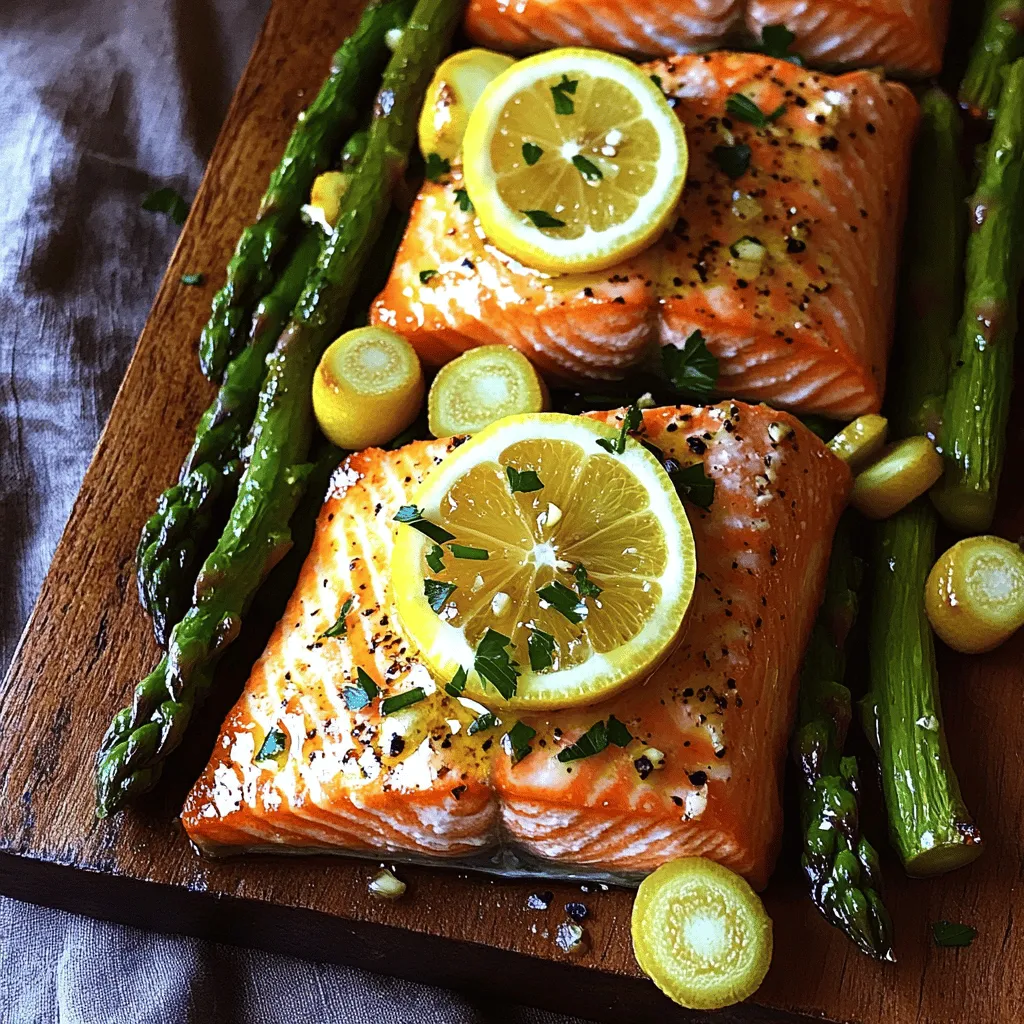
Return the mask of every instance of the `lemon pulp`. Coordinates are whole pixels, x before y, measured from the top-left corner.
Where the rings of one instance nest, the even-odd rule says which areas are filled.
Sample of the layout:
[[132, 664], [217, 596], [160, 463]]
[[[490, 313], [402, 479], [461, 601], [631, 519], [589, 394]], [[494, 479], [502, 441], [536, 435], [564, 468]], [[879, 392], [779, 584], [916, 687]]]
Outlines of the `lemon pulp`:
[[[662, 661], [680, 633], [696, 577], [693, 541], [688, 519], [672, 484], [655, 457], [630, 439], [621, 453], [605, 451], [596, 441], [616, 443], [619, 431], [590, 420], [558, 414], [511, 416], [490, 426], [454, 452], [425, 481], [415, 500], [423, 517], [452, 538], [439, 545], [408, 525], [399, 525], [391, 568], [400, 619], [436, 676], [447, 682], [462, 668], [468, 673], [466, 695], [492, 706], [559, 707], [591, 702], [645, 677]], [[479, 666], [477, 651], [488, 632], [508, 640], [504, 650], [518, 676], [513, 693], [503, 693]]]

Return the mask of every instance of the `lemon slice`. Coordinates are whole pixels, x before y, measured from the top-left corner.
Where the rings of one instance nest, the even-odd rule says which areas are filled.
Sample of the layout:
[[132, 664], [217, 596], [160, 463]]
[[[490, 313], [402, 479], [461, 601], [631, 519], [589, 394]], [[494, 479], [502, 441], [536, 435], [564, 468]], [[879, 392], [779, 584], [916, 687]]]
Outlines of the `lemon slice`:
[[741, 1001], [756, 992], [768, 971], [773, 949], [772, 923], [758, 897], [744, 879], [721, 865], [701, 857], [689, 857], [663, 865], [641, 883], [633, 908], [631, 927], [634, 951], [639, 965], [666, 995], [684, 1007], [703, 1010], [718, 1009]]
[[687, 170], [687, 147], [682, 124], [650, 77], [626, 59], [591, 49], [555, 49], [516, 63], [487, 86], [469, 119], [462, 152], [465, 184], [485, 232], [495, 245], [525, 264], [551, 273], [595, 271], [622, 261], [652, 243], [673, 218]]
[[435, 676], [453, 690], [493, 707], [546, 709], [591, 703], [648, 676], [668, 654], [680, 633], [692, 594], [696, 570], [693, 537], [686, 513], [667, 474], [650, 451], [612, 427], [579, 417], [542, 412], [507, 417], [492, 424], [456, 450], [428, 475], [411, 504], [399, 511], [391, 573], [399, 619]]

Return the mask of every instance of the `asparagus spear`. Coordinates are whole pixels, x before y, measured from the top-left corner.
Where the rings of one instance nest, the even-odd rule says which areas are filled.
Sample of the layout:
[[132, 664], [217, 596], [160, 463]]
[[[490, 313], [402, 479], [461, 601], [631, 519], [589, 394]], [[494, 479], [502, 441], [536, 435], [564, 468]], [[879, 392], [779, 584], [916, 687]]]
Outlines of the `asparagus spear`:
[[[980, 835], [962, 801], [957, 779], [950, 762], [942, 722], [933, 635], [924, 610], [924, 584], [934, 558], [936, 515], [928, 500], [922, 499], [877, 526], [874, 554], [875, 571], [870, 636], [870, 691], [863, 705], [865, 728], [881, 762], [883, 788], [893, 841], [907, 870], [913, 874], [938, 874], [971, 861], [982, 851]], [[908, 254], [901, 285], [901, 328], [894, 364], [902, 369], [902, 395], [896, 399], [890, 421], [897, 436], [935, 428], [936, 395], [944, 391], [949, 345], [959, 311], [952, 301], [959, 289], [963, 232], [957, 223], [965, 187], [958, 158], [960, 123], [954, 103], [939, 90], [931, 90], [922, 101], [922, 122], [914, 161], [904, 250]]]
[[238, 456], [251, 428], [268, 355], [294, 307], [319, 254], [322, 234], [318, 228], [307, 230], [278, 281], [256, 309], [247, 346], [227, 367], [223, 382], [212, 404], [201, 417], [192, 447], [182, 467], [178, 483], [167, 489], [158, 500], [157, 508], [143, 528], [136, 557], [140, 602], [151, 616], [158, 645], [165, 646], [171, 629], [182, 617], [189, 604], [198, 564], [211, 549], [230, 509], [242, 468]]
[[[165, 664], [140, 684], [130, 713], [120, 712], [104, 740], [97, 768], [97, 815], [104, 817], [156, 783], [163, 760], [180, 742], [195, 707], [204, 699], [221, 652], [236, 638], [246, 609], [264, 576], [290, 547], [289, 522], [311, 467], [305, 464], [312, 430], [311, 383], [318, 360], [344, 318], [352, 293], [388, 210], [395, 185], [401, 177], [416, 136], [416, 119], [434, 69], [446, 50], [463, 8], [463, 0], [419, 0], [385, 73], [374, 108], [366, 152], [343, 199], [338, 224], [272, 355], [253, 430], [253, 448], [228, 525], [197, 579], [194, 603], [172, 633]], [[163, 691], [152, 680], [162, 675]]]
[[849, 518], [843, 517], [834, 539], [824, 600], [805, 655], [801, 677], [798, 722], [791, 750], [801, 772], [800, 796], [803, 842], [802, 864], [811, 886], [812, 900], [827, 920], [842, 930], [863, 952], [878, 959], [893, 960], [890, 920], [879, 893], [881, 879], [877, 853], [859, 829], [857, 764], [855, 758], [841, 756], [852, 714], [850, 691], [841, 683], [845, 672], [845, 643], [857, 614], [862, 565], [851, 550]]
[[227, 364], [242, 343], [241, 335], [256, 299], [272, 285], [274, 263], [298, 225], [300, 208], [307, 200], [314, 177], [327, 168], [341, 146], [344, 136], [357, 127], [388, 54], [386, 39], [388, 32], [402, 25], [412, 7], [412, 0], [379, 0], [366, 9], [359, 24], [334, 55], [329, 75], [311, 105], [301, 114], [261, 202], [255, 223], [245, 228], [227, 269], [226, 281], [213, 300], [210, 318], [200, 337], [199, 354], [202, 371], [210, 380], [219, 380]]
[[967, 68], [959, 90], [959, 101], [976, 117], [994, 118], [1003, 85], [1003, 75], [1006, 68], [1024, 53], [1024, 0], [988, 0], [983, 18], [983, 27], [971, 51]]
[[1024, 267], [1020, 241], [1024, 218], [1024, 59], [1010, 66], [977, 190], [972, 200], [972, 232], [967, 245], [965, 306], [956, 334], [949, 386], [945, 400], [940, 441], [948, 465], [941, 485], [932, 493], [936, 505], [948, 525], [966, 532], [986, 532], [994, 514], [1003, 459], [1013, 371], [1013, 348], [1017, 327], [1017, 303]]

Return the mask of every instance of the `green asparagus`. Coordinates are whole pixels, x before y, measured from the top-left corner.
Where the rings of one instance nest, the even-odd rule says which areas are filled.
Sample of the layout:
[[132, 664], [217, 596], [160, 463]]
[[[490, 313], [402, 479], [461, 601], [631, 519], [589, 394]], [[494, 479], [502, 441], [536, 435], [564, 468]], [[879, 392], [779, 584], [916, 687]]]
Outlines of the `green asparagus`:
[[968, 66], [959, 91], [960, 102], [975, 116], [993, 119], [995, 115], [1002, 88], [1005, 69], [1024, 53], [1024, 0], [988, 0], [983, 18], [983, 27], [971, 51]]
[[1017, 325], [1017, 301], [1024, 269], [1021, 235], [1024, 230], [1024, 59], [1009, 67], [979, 185], [972, 201], [972, 231], [967, 245], [965, 304], [954, 342], [953, 361], [944, 406], [940, 445], [947, 464], [945, 476], [932, 495], [944, 520], [953, 528], [969, 532], [985, 532], [992, 523], [1004, 455], [1013, 373], [1013, 351]]
[[163, 694], [148, 676], [137, 689], [146, 688], [145, 700], [137, 696], [129, 713], [120, 713], [106, 738], [97, 767], [97, 814], [103, 818], [117, 810], [126, 800], [154, 786], [165, 758], [180, 742], [194, 710], [207, 694], [218, 658], [238, 634], [244, 614], [263, 577], [290, 547], [289, 522], [311, 468], [305, 464], [312, 432], [311, 381], [320, 356], [343, 321], [352, 293], [385, 217], [415, 141], [417, 117], [432, 73], [447, 49], [465, 0], [419, 0], [389, 63], [375, 103], [366, 152], [343, 199], [338, 224], [272, 355], [253, 430], [253, 448], [228, 525], [197, 579], [194, 603], [172, 632], [163, 673]]
[[812, 899], [825, 918], [842, 930], [866, 955], [893, 961], [890, 919], [879, 893], [881, 879], [877, 853], [860, 831], [856, 758], [841, 756], [852, 714], [851, 693], [842, 682], [845, 671], [845, 644], [857, 613], [862, 566], [850, 544], [850, 519], [843, 518], [833, 543], [825, 597], [805, 655], [801, 676], [798, 723], [791, 750], [801, 772], [800, 796], [803, 843], [801, 862], [810, 883]]
[[266, 360], [304, 286], [319, 254], [322, 236], [320, 229], [308, 229], [278, 281], [257, 307], [247, 345], [229, 365], [216, 398], [200, 419], [193, 446], [181, 469], [179, 481], [160, 496], [156, 511], [144, 525], [137, 551], [137, 579], [141, 604], [151, 616], [157, 643], [163, 648], [174, 625], [180, 620], [189, 605], [198, 566], [212, 548], [233, 502], [242, 467], [238, 457], [250, 430], [266, 368]]
[[[936, 514], [924, 497], [878, 526], [873, 555], [875, 568], [869, 652], [871, 690], [863, 704], [865, 729], [879, 756], [891, 835], [906, 869], [913, 874], [937, 874], [973, 860], [982, 851], [980, 835], [962, 801], [957, 779], [950, 762], [942, 721], [933, 635], [924, 610], [924, 583], [934, 558]], [[931, 90], [922, 101], [922, 122], [913, 166], [900, 300], [900, 330], [893, 364], [897, 371], [890, 422], [897, 437], [933, 429], [945, 384], [950, 342], [960, 310], [952, 300], [959, 293], [963, 231], [958, 224], [965, 187], [958, 156], [960, 125], [955, 104], [939, 90]]]
[[403, 24], [412, 7], [412, 0], [379, 0], [366, 9], [357, 28], [336, 52], [328, 78], [309, 107], [301, 114], [261, 202], [255, 223], [245, 228], [227, 269], [226, 281], [213, 300], [210, 318], [200, 337], [199, 354], [202, 370], [210, 380], [219, 380], [228, 362], [243, 343], [242, 333], [256, 301], [272, 284], [276, 260], [299, 225], [299, 211], [308, 198], [315, 175], [326, 169], [337, 154], [345, 137], [361, 120], [388, 54], [387, 33]]

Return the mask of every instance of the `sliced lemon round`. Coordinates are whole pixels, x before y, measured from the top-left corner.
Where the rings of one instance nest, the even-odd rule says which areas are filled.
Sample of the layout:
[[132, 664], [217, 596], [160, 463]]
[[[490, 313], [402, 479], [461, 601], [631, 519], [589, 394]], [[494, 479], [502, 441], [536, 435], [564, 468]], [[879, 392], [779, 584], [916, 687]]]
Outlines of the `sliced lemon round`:
[[654, 455], [622, 432], [589, 419], [553, 413], [508, 416], [486, 428], [453, 452], [427, 476], [411, 504], [399, 511], [391, 573], [400, 622], [437, 679], [454, 690], [492, 707], [548, 709], [591, 703], [647, 677], [669, 653], [680, 634], [693, 591], [696, 569], [691, 525], [670, 479]]
[[516, 63], [488, 85], [470, 116], [463, 147], [464, 183], [486, 233], [495, 245], [525, 264], [551, 273], [595, 271], [622, 261], [652, 243], [672, 219], [684, 184], [688, 158], [684, 129], [662, 93], [647, 74], [626, 59], [593, 49], [556, 49]]

